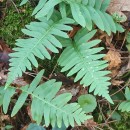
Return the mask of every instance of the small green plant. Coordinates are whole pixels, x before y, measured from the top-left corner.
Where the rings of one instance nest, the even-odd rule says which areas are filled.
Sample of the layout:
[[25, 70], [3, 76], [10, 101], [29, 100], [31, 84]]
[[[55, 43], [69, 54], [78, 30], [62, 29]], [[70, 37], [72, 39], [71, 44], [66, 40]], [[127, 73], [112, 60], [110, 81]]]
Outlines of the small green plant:
[[118, 109], [122, 111], [122, 112], [126, 112], [124, 111], [129, 112], [130, 110], [130, 90], [127, 86], [125, 90], [125, 95], [126, 101], [124, 101], [120, 104]]
[[[94, 92], [94, 96], [95, 95], [101, 96], [113, 104], [113, 102], [109, 94], [110, 78], [107, 76], [110, 72], [104, 69], [108, 66], [107, 61], [102, 60], [105, 54], [101, 54], [102, 47], [95, 47], [102, 41], [97, 39], [95, 40], [92, 39], [97, 31], [94, 25], [96, 25], [100, 30], [104, 31], [109, 35], [118, 31], [122, 32], [124, 30], [120, 24], [113, 20], [112, 16], [105, 12], [109, 5], [110, 0], [45, 0], [39, 0], [38, 4], [35, 8], [32, 14], [36, 17], [36, 21], [29, 24], [25, 26], [26, 28], [21, 30], [28, 37], [24, 39], [16, 39], [16, 46], [13, 50], [15, 51], [10, 54], [10, 67], [7, 81], [5, 87], [1, 87], [1, 105], [3, 104], [4, 113], [7, 113], [11, 98], [15, 93], [17, 88], [11, 87], [10, 85], [17, 77], [21, 77], [22, 75], [27, 69], [31, 71], [33, 67], [38, 68], [38, 58], [44, 60], [46, 59], [51, 60], [51, 53], [59, 53], [59, 49], [63, 50], [57, 62], [62, 68], [61, 72], [68, 72], [67, 76], [75, 75], [74, 81], [77, 82], [78, 80], [83, 87], [89, 87], [89, 93]], [[39, 83], [43, 75], [43, 71], [40, 71], [30, 85], [24, 86], [20, 88], [21, 94], [18, 99], [12, 111], [11, 117], [15, 115], [23, 105], [29, 95], [32, 97], [31, 110], [32, 117], [39, 125], [44, 119], [44, 124], [46, 127], [50, 125], [54, 128], [56, 126], [60, 128], [64, 124], [67, 128], [70, 124], [74, 128], [75, 123], [80, 126], [86, 120], [91, 118], [92, 116], [85, 113], [91, 112], [95, 109], [96, 105], [96, 98], [87, 94], [78, 98], [78, 103], [68, 103], [71, 99], [72, 95], [68, 93], [56, 95], [60, 89], [62, 82], [57, 82], [53, 79], [39, 85]], [[72, 30], [72, 25], [80, 25], [80, 29], [73, 38], [69, 38], [68, 32]], [[21, 5], [25, 4], [29, 0], [22, 0]], [[92, 99], [94, 102], [87, 102]], [[93, 109], [91, 110], [87, 110], [85, 109]]]
[[127, 43], [126, 47], [128, 48], [128, 49], [130, 53], [130, 32], [128, 32], [126, 37]]

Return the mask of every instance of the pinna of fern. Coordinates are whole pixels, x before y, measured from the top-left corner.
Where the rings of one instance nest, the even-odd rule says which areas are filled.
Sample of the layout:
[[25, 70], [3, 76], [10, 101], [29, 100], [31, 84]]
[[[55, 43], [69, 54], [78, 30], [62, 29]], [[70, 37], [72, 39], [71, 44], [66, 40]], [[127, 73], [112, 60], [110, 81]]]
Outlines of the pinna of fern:
[[[71, 19], [72, 18], [79, 24], [83, 27], [85, 27], [89, 30], [92, 30], [93, 23], [100, 29], [103, 31], [106, 31], [108, 35], [111, 35], [111, 32], [116, 33], [116, 31], [120, 31], [120, 32], [124, 31], [124, 30], [120, 24], [119, 24], [115, 21], [113, 19], [106, 11], [110, 3], [110, 0], [39, 0], [39, 2], [32, 14], [37, 16], [34, 17], [39, 18], [45, 16], [49, 19], [53, 14], [55, 6], [57, 6], [59, 3], [59, 10], [62, 16], [62, 18], [66, 17], [70, 17], [72, 15]], [[28, 2], [26, 1], [28, 0], [23, 0], [22, 4], [24, 1]]]
[[28, 25], [26, 25], [26, 29], [22, 29], [22, 32], [30, 37], [26, 39], [18, 39], [16, 43], [17, 47], [13, 49], [16, 52], [11, 53], [10, 56], [11, 57], [10, 62], [10, 66], [8, 79], [6, 85], [7, 88], [13, 80], [18, 77], [21, 77], [23, 72], [24, 72], [27, 70], [25, 69], [32, 70], [32, 65], [35, 65], [33, 66], [38, 67], [38, 63], [36, 57], [43, 59], [48, 58], [46, 59], [51, 59], [51, 57], [48, 51], [49, 50], [52, 52], [57, 53], [59, 52], [57, 48], [62, 48], [62, 44], [61, 43], [57, 38], [56, 36], [66, 38], [70, 37], [67, 34], [68, 31], [72, 30], [72, 26], [71, 28], [68, 24], [72, 24], [75, 21], [69, 18], [65, 18], [61, 19], [59, 14], [57, 12], [57, 14], [52, 16], [52, 18], [48, 21], [46, 17], [40, 18], [40, 22], [32, 22]]
[[[45, 126], [53, 125], [51, 126], [54, 127], [55, 127], [56, 123], [59, 128], [62, 126], [63, 122], [67, 128], [70, 124], [73, 128], [75, 121], [79, 126], [82, 125], [80, 124], [85, 122], [85, 120], [89, 119], [93, 116], [88, 115], [87, 116], [78, 103], [71, 103], [67, 104], [67, 102], [69, 102], [71, 100], [72, 96], [70, 93], [66, 93], [58, 95], [56, 95], [59, 90], [61, 86], [61, 82], [57, 82], [54, 80], [53, 79], [39, 85], [39, 83], [43, 75], [44, 71], [43, 70], [39, 72], [30, 85], [27, 85], [20, 88], [21, 92], [22, 91], [17, 101], [16, 102], [11, 114], [11, 116], [13, 116], [18, 112], [25, 102], [29, 94], [32, 98], [31, 109], [31, 113], [33, 120], [34, 120], [38, 123], [36, 124], [40, 124], [44, 116]], [[9, 107], [10, 102], [11, 98], [15, 93], [16, 89], [15, 87], [8, 87], [5, 91], [3, 88], [4, 93], [3, 100], [3, 109], [5, 114], [6, 114]]]
[[125, 96], [126, 100], [122, 102], [121, 103], [118, 108], [118, 110], [121, 110], [121, 112], [130, 112], [130, 88], [128, 87], [126, 87], [125, 92]]
[[89, 41], [94, 35], [96, 32], [96, 30], [94, 30], [90, 32], [85, 29], [81, 29], [75, 36], [73, 41], [69, 43], [68, 44], [60, 56], [60, 57], [58, 60], [59, 65], [63, 67], [61, 71], [63, 72], [68, 71], [70, 72], [66, 75], [69, 76], [71, 76], [75, 74], [76, 74], [75, 80], [74, 81], [76, 82], [80, 80], [80, 84], [83, 84], [84, 87], [89, 86], [90, 86], [89, 91], [90, 92], [94, 91], [94, 95], [98, 95], [103, 97], [107, 99], [109, 102], [113, 103], [113, 102], [109, 95], [108, 87], [111, 83], [109, 82], [110, 78], [106, 76], [106, 75], [110, 73], [109, 71], [105, 70], [104, 70], [107, 66], [107, 61], [105, 61], [100, 59], [104, 57], [104, 54], [99, 54], [100, 51], [104, 49], [101, 47], [97, 47], [95, 48], [93, 47], [100, 43], [100, 40], [95, 40]]

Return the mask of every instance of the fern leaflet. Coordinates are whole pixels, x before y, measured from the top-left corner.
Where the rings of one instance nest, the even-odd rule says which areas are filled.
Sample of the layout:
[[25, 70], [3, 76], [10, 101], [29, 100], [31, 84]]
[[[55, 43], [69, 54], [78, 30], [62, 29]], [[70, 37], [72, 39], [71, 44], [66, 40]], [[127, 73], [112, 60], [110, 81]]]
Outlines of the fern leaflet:
[[[69, 10], [71, 10], [71, 13], [76, 22], [82, 26], [82, 27], [86, 27], [88, 30], [92, 30], [92, 20], [97, 26], [97, 27], [103, 31], [105, 30], [109, 36], [111, 33], [112, 32], [116, 33], [116, 31], [119, 31], [124, 29], [118, 24], [119, 27], [117, 27], [117, 24], [110, 15], [106, 13], [106, 9], [107, 9], [110, 3], [110, 0], [103, 0], [105, 1], [99, 0], [90, 0], [86, 1], [82, 0], [77, 1], [73, 0], [48, 0], [50, 1], [44, 0], [42, 3], [42, 0], [40, 0], [39, 3], [35, 9], [33, 13], [34, 14], [36, 14], [36, 18], [39, 18], [47, 15], [48, 17], [49, 18], [52, 14], [54, 10], [55, 5], [57, 5], [59, 4], [60, 11], [62, 16], [66, 16], [67, 14], [65, 13]], [[65, 5], [69, 5], [70, 6], [65, 6]], [[70, 16], [70, 13], [67, 15]], [[121, 29], [118, 28], [120, 27]], [[61, 8], [62, 6], [62, 10]]]
[[[55, 82], [55, 80], [50, 80], [42, 84], [38, 85], [40, 80], [42, 76], [44, 71], [42, 70], [35, 78], [31, 84], [20, 88], [22, 92], [17, 101], [13, 109], [11, 116], [14, 116], [24, 104], [28, 95], [31, 95], [32, 97], [31, 109], [32, 117], [37, 123], [38, 124], [40, 124], [42, 120], [42, 119], [44, 115], [45, 125], [48, 126], [51, 124], [54, 128], [57, 122], [57, 126], [59, 127], [63, 126], [62, 125], [63, 122], [67, 128], [70, 125], [74, 127], [74, 122], [75, 122], [79, 125], [85, 121], [86, 120], [91, 118], [91, 116], [85, 114], [85, 113], [82, 109], [79, 104], [75, 103], [73, 103], [67, 104], [67, 103], [72, 97], [73, 96], [69, 93], [65, 93], [57, 96], [56, 95], [59, 90], [61, 86], [61, 82]], [[10, 101], [11, 97], [13, 96], [15, 92], [15, 88], [13, 87], [9, 87], [5, 90], [4, 99], [9, 101], [7, 102], [3, 102], [3, 107], [5, 111], [3, 112], [7, 113], [7, 111]], [[10, 91], [10, 95], [9, 93]]]
[[125, 91], [125, 95], [126, 101], [123, 101], [119, 106], [118, 110], [121, 110], [123, 112], [130, 112], [130, 88], [126, 87]]
[[110, 85], [110, 82], [107, 81], [111, 78], [104, 76], [110, 73], [109, 71], [103, 71], [104, 68], [107, 67], [106, 61], [99, 60], [103, 57], [104, 57], [104, 54], [97, 54], [103, 49], [102, 47], [94, 48], [93, 47], [97, 45], [100, 41], [101, 40], [94, 40], [89, 42], [85, 42], [88, 41], [93, 37], [96, 32], [95, 30], [89, 32], [88, 33], [86, 29], [81, 29], [77, 34], [71, 44], [68, 44], [68, 45], [63, 52], [60, 57], [58, 61], [59, 65], [63, 67], [61, 71], [64, 72], [69, 70], [69, 72], [67, 76], [69, 76], [73, 75], [77, 73], [75, 80], [75, 82], [79, 80], [82, 80], [79, 82], [85, 86], [90, 86], [89, 92], [95, 91], [94, 92], [94, 94], [97, 95], [105, 97], [109, 102], [113, 103], [108, 93], [108, 85]]
[[66, 32], [63, 31], [67, 31], [72, 30], [72, 28], [65, 24], [69, 24], [74, 22], [73, 20], [69, 18], [59, 19], [59, 15], [57, 16], [53, 16], [53, 18], [48, 21], [46, 17], [39, 19], [42, 21], [38, 22], [32, 22], [28, 25], [26, 25], [26, 29], [22, 29], [23, 33], [31, 37], [32, 38], [24, 39], [18, 39], [16, 45], [18, 46], [12, 50], [16, 51], [15, 52], [10, 54], [11, 57], [10, 62], [10, 68], [9, 77], [6, 84], [6, 87], [8, 87], [11, 82], [17, 77], [18, 77], [22, 76], [22, 72], [25, 72], [26, 70], [27, 69], [32, 70], [32, 65], [35, 65], [33, 66], [38, 67], [38, 63], [36, 57], [43, 59], [48, 58], [46, 59], [51, 59], [51, 57], [48, 51], [48, 50], [55, 53], [58, 53], [58, 49], [56, 48], [62, 48], [62, 44], [57, 39], [55, 36], [55, 35], [60, 37], [67, 38], [68, 38], [68, 36]]

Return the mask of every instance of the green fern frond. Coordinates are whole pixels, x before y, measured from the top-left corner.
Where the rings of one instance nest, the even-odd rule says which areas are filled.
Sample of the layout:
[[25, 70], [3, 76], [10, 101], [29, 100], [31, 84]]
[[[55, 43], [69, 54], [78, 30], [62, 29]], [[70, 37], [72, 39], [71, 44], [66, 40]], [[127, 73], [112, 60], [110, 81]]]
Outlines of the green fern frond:
[[122, 102], [119, 106], [118, 110], [121, 110], [121, 112], [130, 112], [130, 101], [126, 101]]
[[129, 112], [130, 112], [130, 88], [126, 87], [125, 91], [125, 95], [126, 101], [123, 101], [119, 106], [118, 110], [121, 110], [122, 112], [126, 112], [124, 111]]
[[[31, 84], [20, 88], [22, 92], [17, 101], [13, 109], [11, 116], [14, 116], [24, 104], [28, 95], [31, 95], [32, 97], [31, 109], [32, 117], [39, 125], [41, 122], [43, 117], [44, 117], [45, 125], [48, 126], [51, 124], [54, 128], [57, 123], [58, 128], [59, 127], [63, 126], [62, 125], [63, 122], [67, 128], [70, 125], [74, 127], [74, 122], [76, 122], [79, 126], [82, 123], [86, 120], [91, 118], [91, 116], [85, 114], [85, 113], [82, 109], [79, 104], [75, 103], [66, 104], [71, 100], [72, 96], [70, 93], [66, 93], [56, 96], [56, 95], [59, 90], [61, 86], [61, 82], [55, 82], [55, 80], [50, 80], [42, 84], [38, 85], [42, 76], [44, 72], [43, 69], [36, 77]], [[13, 96], [15, 92], [15, 88], [11, 87], [10, 87], [5, 90], [4, 99], [5, 100], [3, 104], [4, 112], [7, 113], [7, 112], [11, 97]]]
[[[106, 9], [107, 9], [110, 3], [110, 0], [103, 0], [105, 1], [99, 0], [77, 0], [79, 1], [73, 0], [48, 0], [50, 1], [45, 0], [44, 2], [38, 1], [42, 3], [43, 3], [43, 7], [42, 4], [38, 4], [33, 14], [36, 14], [36, 18], [42, 17], [48, 15], [49, 12], [53, 13], [55, 5], [59, 4], [60, 11], [63, 18], [64, 17], [68, 15], [66, 13], [69, 8], [71, 9], [71, 11], [72, 15], [76, 22], [82, 26], [82, 27], [86, 27], [88, 30], [92, 30], [92, 20], [98, 27], [98, 28], [102, 30], [102, 31], [106, 31], [110, 36], [111, 32], [117, 33], [115, 32], [117, 31], [121, 31], [116, 27], [116, 23], [110, 15], [106, 13]], [[67, 5], [71, 6], [69, 7], [65, 5]]]
[[[86, 27], [88, 30], [92, 30], [92, 26], [93, 26], [92, 22], [97, 25], [97, 27], [103, 31], [106, 31], [109, 36], [111, 33], [112, 32], [116, 33], [116, 31], [123, 32], [121, 31], [125, 31], [124, 30], [120, 24], [117, 24], [117, 22], [113, 20], [112, 16], [107, 13], [106, 12], [107, 9], [110, 3], [110, 0], [73, 0], [48, 0], [50, 1], [44, 0], [39, 0], [39, 2], [37, 6], [35, 8], [32, 14], [37, 16], [35, 17], [38, 18], [45, 16], [49, 19], [54, 11], [54, 7], [59, 4], [59, 9], [63, 18], [67, 16], [67, 12], [69, 10], [71, 10], [72, 15], [76, 22], [82, 26], [82, 27]], [[69, 14], [68, 14], [69, 17], [71, 15]], [[70, 6], [65, 6], [68, 5]]]
[[110, 73], [109, 71], [102, 70], [107, 67], [106, 61], [103, 61], [100, 59], [104, 57], [104, 54], [97, 54], [104, 48], [100, 47], [92, 48], [95, 46], [101, 41], [99, 40], [95, 40], [89, 41], [94, 35], [96, 32], [96, 30], [90, 31], [92, 32], [87, 32], [87, 30], [85, 29], [81, 29], [75, 37], [73, 42], [67, 46], [61, 55], [58, 61], [59, 65], [63, 67], [61, 71], [63, 72], [68, 71], [69, 71], [68, 75], [66, 76], [71, 76], [77, 73], [76, 77], [74, 81], [76, 82], [81, 79], [80, 84], [83, 84], [85, 87], [90, 85], [89, 93], [90, 92], [94, 91], [94, 94], [97, 95], [104, 97], [110, 102], [113, 103], [108, 93], [108, 87], [110, 84], [111, 83], [107, 80], [111, 80], [109, 79], [111, 78], [104, 76]]
[[63, 31], [67, 31], [67, 32], [73, 28], [65, 24], [70, 24], [74, 22], [72, 19], [68, 18], [60, 19], [60, 21], [57, 17], [59, 16], [52, 16], [55, 18], [53, 18], [48, 21], [47, 18], [41, 18], [41, 22], [32, 22], [28, 25], [26, 25], [26, 29], [22, 29], [23, 33], [31, 37], [32, 38], [24, 39], [18, 39], [16, 45], [18, 46], [12, 50], [16, 51], [15, 52], [10, 54], [11, 57], [10, 62], [10, 70], [8, 78], [6, 85], [7, 88], [11, 82], [17, 77], [21, 77], [22, 76], [22, 72], [25, 72], [26, 70], [27, 69], [32, 70], [32, 65], [34, 65], [36, 67], [38, 67], [38, 63], [36, 57], [43, 59], [48, 58], [46, 59], [51, 59], [51, 57], [48, 51], [48, 50], [55, 53], [58, 53], [58, 49], [56, 48], [62, 48], [62, 44], [57, 39], [55, 36], [63, 37], [64, 38], [68, 38], [68, 36], [66, 32]]

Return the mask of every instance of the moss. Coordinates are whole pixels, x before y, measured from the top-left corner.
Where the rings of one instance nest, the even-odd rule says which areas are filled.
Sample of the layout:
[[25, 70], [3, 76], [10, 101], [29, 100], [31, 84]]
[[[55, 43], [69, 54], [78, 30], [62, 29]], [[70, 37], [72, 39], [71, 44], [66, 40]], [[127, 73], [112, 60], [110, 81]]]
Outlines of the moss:
[[126, 112], [125, 113], [121, 113], [121, 118], [122, 116], [121, 121], [117, 122], [111, 124], [111, 127], [115, 130], [129, 130], [130, 128], [130, 121], [129, 123], [130, 119], [130, 113]]
[[33, 17], [31, 17], [32, 12], [34, 8], [33, 8], [31, 4], [29, 3], [25, 5], [20, 7], [19, 5], [20, 1], [21, 0], [17, 0], [17, 2], [15, 2], [15, 3], [17, 7], [17, 10], [15, 7], [11, 2], [9, 4], [5, 3], [2, 3], [3, 11], [2, 9], [3, 15], [3, 17], [0, 23], [0, 36], [4, 41], [5, 39], [6, 43], [12, 47], [14, 47], [15, 40], [21, 37], [23, 37], [23, 32], [22, 34], [21, 28], [24, 28], [26, 24], [32, 21]]

